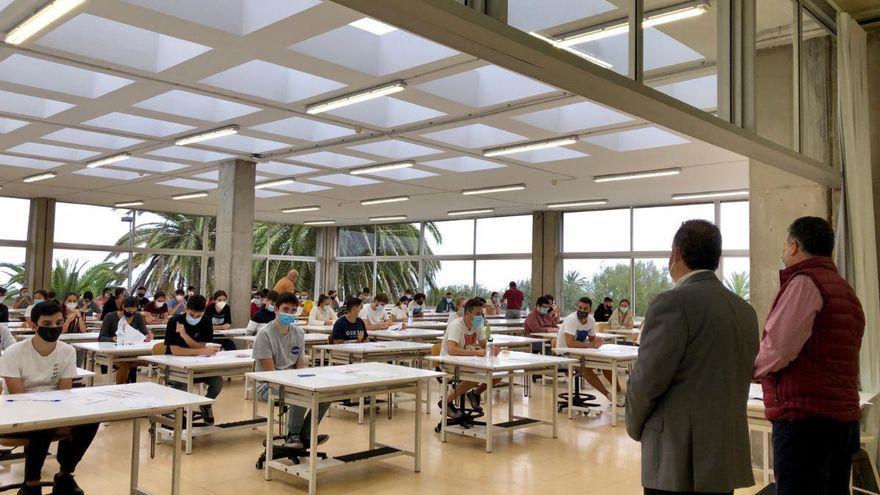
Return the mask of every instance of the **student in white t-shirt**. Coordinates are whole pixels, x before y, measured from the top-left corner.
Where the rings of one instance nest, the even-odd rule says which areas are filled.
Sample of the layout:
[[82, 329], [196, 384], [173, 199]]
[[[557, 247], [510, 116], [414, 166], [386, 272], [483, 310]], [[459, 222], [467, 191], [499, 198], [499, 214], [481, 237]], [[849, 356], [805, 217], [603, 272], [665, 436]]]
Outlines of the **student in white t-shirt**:
[[336, 312], [332, 306], [332, 301], [330, 297], [322, 293], [318, 298], [317, 303], [308, 314], [308, 325], [321, 326], [332, 326], [338, 318]]
[[426, 297], [424, 293], [417, 293], [413, 298], [408, 304], [407, 308], [413, 315], [418, 316], [423, 314], [425, 306], [425, 301]]
[[8, 348], [15, 344], [16, 340], [8, 328], [5, 324], [0, 323], [0, 356]]
[[[604, 340], [596, 336], [596, 322], [592, 314], [592, 300], [587, 297], [583, 297], [578, 300], [577, 311], [570, 314], [564, 319], [560, 326], [557, 337], [556, 348], [597, 348], [605, 344]], [[582, 376], [598, 391], [604, 395], [610, 400], [610, 393], [592, 369], [581, 369]], [[618, 405], [623, 407], [626, 396], [619, 392], [618, 397]], [[610, 383], [612, 377], [611, 371], [603, 369], [603, 373]]]
[[449, 312], [449, 316], [447, 320], [447, 326], [455, 320], [462, 317], [464, 313], [464, 308], [467, 301], [467, 297], [457, 297], [454, 302], [454, 307], [453, 311]]
[[368, 331], [387, 329], [391, 324], [389, 315], [386, 313], [385, 308], [389, 301], [387, 294], [383, 293], [378, 293], [370, 304], [364, 305], [358, 316], [363, 321]]
[[[70, 389], [76, 374], [76, 353], [74, 348], [58, 339], [61, 335], [64, 318], [61, 307], [55, 302], [45, 302], [34, 306], [30, 316], [36, 327], [36, 334], [31, 338], [19, 342], [6, 349], [0, 357], [0, 374], [5, 384], [4, 393], [13, 394]], [[24, 433], [20, 437], [29, 439], [25, 452], [25, 484], [18, 493], [22, 495], [38, 495], [42, 493], [40, 486], [41, 472], [53, 436], [63, 436], [58, 445], [56, 457], [61, 470], [55, 475], [53, 493], [60, 494], [78, 494], [83, 492], [74, 479], [74, 470], [91, 444], [97, 432], [99, 423]]]
[[390, 316], [392, 322], [405, 322], [409, 319], [407, 314], [408, 308], [409, 298], [404, 295], [400, 297], [400, 298], [396, 305], [390, 309]]

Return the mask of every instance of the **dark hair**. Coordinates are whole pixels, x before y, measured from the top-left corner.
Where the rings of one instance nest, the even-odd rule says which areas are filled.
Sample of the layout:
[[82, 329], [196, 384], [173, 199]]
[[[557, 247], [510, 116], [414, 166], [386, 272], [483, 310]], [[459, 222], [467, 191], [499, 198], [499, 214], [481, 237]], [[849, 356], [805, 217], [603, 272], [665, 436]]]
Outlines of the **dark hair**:
[[631, 305], [631, 303], [629, 299], [624, 298], [619, 301], [618, 306], [623, 303], [625, 302], [630, 305]]
[[112, 288], [106, 287], [102, 289], [101, 293], [102, 297], [104, 294], [108, 294], [111, 290], [111, 289]]
[[122, 306], [123, 308], [128, 307], [137, 307], [138, 305], [138, 298], [134, 296], [129, 296], [124, 299]]
[[47, 299], [56, 301], [57, 302], [56, 294], [55, 292], [50, 290], [50, 291], [47, 292]]
[[424, 293], [420, 292], [414, 295], [413, 299], [422, 299], [422, 300], [426, 299], [426, 295]]
[[487, 303], [486, 299], [480, 296], [476, 296], [473, 298], [479, 301], [484, 305]]
[[379, 293], [374, 297], [374, 301], [384, 304], [388, 304], [389, 303], [389, 299], [386, 293]]
[[548, 305], [550, 304], [550, 300], [545, 296], [539, 296], [536, 302], [536, 305], [540, 306], [541, 305]]
[[362, 293], [369, 293], [371, 292], [370, 288], [363, 288]]
[[57, 303], [52, 301], [48, 301], [37, 304], [31, 309], [31, 321], [36, 323], [41, 316], [47, 316], [59, 313], [63, 313], [62, 307]]
[[187, 287], [187, 291], [191, 290], [195, 292], [195, 287], [192, 285], [191, 285]]
[[38, 294], [43, 296], [44, 298], [44, 299], [48, 297], [48, 292], [42, 289], [39, 289], [33, 293], [34, 296], [38, 295]]
[[260, 291], [260, 293], [261, 297], [266, 298], [270, 291], [268, 288], [265, 288]]
[[7, 293], [7, 289], [5, 288], [0, 287], [0, 294], [5, 294]]
[[833, 251], [835, 239], [835, 235], [832, 227], [826, 220], [818, 217], [806, 216], [797, 219], [789, 226], [788, 231], [789, 238], [796, 241], [801, 249], [809, 255], [830, 257]]
[[204, 311], [207, 303], [205, 297], [201, 295], [192, 295], [187, 302], [187, 309], [191, 309], [197, 311]]
[[492, 293], [491, 291], [490, 298], [491, 298], [496, 295], [500, 295], [499, 292], [495, 291], [493, 291]]
[[510, 289], [511, 288], [515, 288], [516, 287], [516, 283], [513, 281], [512, 280], [509, 284]]
[[175, 292], [176, 295], [185, 295], [185, 291], [182, 289], [176, 289]]
[[166, 295], [164, 292], [164, 291], [159, 290], [154, 293], [153, 301], [154, 299], [161, 297], [166, 297]]
[[279, 297], [279, 293], [273, 290], [271, 290], [266, 294], [265, 298], [269, 300], [270, 301], [277, 302], [277, 301]]
[[673, 247], [678, 249], [683, 262], [692, 270], [704, 269], [715, 271], [718, 267], [722, 249], [722, 237], [719, 228], [709, 221], [696, 219], [683, 222], [673, 238]]
[[604, 297], [603, 302], [613, 302], [613, 299], [609, 297], [605, 296], [607, 297]]
[[330, 300], [330, 298], [328, 295], [324, 294], [320, 294], [318, 297], [317, 302], [317, 306], [319, 306], [320, 307], [325, 300]]
[[79, 297], [77, 293], [72, 291], [66, 294], [64, 298], [65, 300], [72, 295], [73, 296], [78, 299]]
[[470, 313], [471, 310], [475, 308], [481, 308], [485, 305], [485, 301], [481, 298], [476, 297], [468, 300], [465, 304], [465, 314]]
[[405, 295], [401, 295], [398, 301], [398, 304], [408, 302], [409, 300], [409, 298]]
[[135, 290], [142, 290], [146, 291], [148, 289], [144, 286], [140, 286]]
[[330, 289], [327, 294], [329, 298], [329, 294], [334, 294], [339, 292], [335, 289]]
[[82, 299], [93, 300], [94, 298], [94, 294], [90, 291], [85, 291], [82, 295]]
[[355, 297], [352, 297], [347, 300], [345, 304], [346, 310], [347, 311], [351, 311], [351, 309], [357, 306], [359, 306], [363, 304], [363, 300], [359, 298]]
[[299, 304], [299, 302], [295, 294], [290, 292], [286, 292], [281, 294], [280, 294], [275, 302], [276, 309], [280, 308], [281, 305], [286, 304], [292, 304], [295, 309]]
[[126, 290], [125, 288], [120, 286], [121, 287], [116, 287], [114, 291], [114, 297], [118, 297], [122, 294], [126, 292]]
[[453, 295], [452, 292], [447, 292], [445, 295], [449, 296]]
[[589, 305], [592, 307], [593, 302], [592, 302], [591, 298], [587, 297], [582, 297], [578, 299], [578, 303], [584, 303]]
[[218, 297], [223, 296], [228, 298], [228, 296], [226, 292], [222, 290], [216, 290], [212, 296], [212, 300], [216, 300]]
[[546, 294], [543, 296], [552, 302], [555, 301], [555, 297], [551, 294]]

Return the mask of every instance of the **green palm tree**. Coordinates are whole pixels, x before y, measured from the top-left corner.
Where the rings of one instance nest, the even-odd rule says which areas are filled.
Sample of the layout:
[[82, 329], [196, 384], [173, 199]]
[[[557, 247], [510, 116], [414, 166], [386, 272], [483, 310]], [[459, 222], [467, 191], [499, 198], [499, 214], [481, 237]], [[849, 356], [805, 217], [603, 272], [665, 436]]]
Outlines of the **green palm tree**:
[[725, 286], [730, 290], [747, 301], [750, 299], [750, 277], [748, 273], [744, 272], [734, 272], [727, 276], [724, 282]]
[[122, 282], [126, 275], [118, 271], [113, 263], [105, 262], [94, 265], [84, 270], [85, 263], [81, 264], [78, 260], [63, 259], [55, 261], [55, 266], [52, 272], [51, 281], [51, 286], [59, 300], [67, 294], [73, 292], [79, 295], [86, 291], [91, 291], [98, 295], [103, 288], [117, 285]]

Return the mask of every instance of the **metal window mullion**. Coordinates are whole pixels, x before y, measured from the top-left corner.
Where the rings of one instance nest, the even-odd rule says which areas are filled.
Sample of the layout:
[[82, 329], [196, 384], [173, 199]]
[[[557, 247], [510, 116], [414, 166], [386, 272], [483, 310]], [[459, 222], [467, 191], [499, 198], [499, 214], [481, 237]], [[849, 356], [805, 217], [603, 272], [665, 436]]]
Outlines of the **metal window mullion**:
[[[630, 268], [631, 266], [630, 274], [631, 282], [630, 301], [635, 315], [636, 310], [636, 287], [635, 264], [635, 257], [631, 254], [630, 259]], [[634, 209], [631, 205], [629, 209], [630, 211], [629, 217], [630, 221], [629, 224], [630, 230], [629, 235], [630, 246], [629, 244], [630, 253], [635, 253], [634, 252]]]
[[202, 250], [200, 268], [200, 280], [199, 287], [203, 292], [207, 287], [207, 278], [209, 257], [208, 254], [209, 227], [210, 217], [204, 217], [202, 235]]
[[[118, 246], [96, 245], [57, 242], [53, 244], [53, 249], [85, 250], [96, 251], [101, 251], [119, 253], [126, 253], [130, 250], [137, 254], [168, 255], [201, 256], [204, 252], [201, 250], [188, 250], [172, 249], [150, 248], [135, 247], [130, 249], [126, 246]], [[207, 251], [207, 254], [213, 256], [214, 251]]]
[[27, 248], [28, 244], [28, 241], [4, 240], [0, 239], [0, 247], [20, 247]]
[[792, 38], [792, 72], [793, 96], [792, 101], [793, 107], [792, 116], [793, 120], [792, 137], [792, 149], [798, 152], [802, 152], [802, 144], [801, 142], [803, 134], [802, 127], [802, 102], [803, 94], [801, 78], [802, 72], [802, 47], [801, 43], [803, 27], [802, 24], [802, 8], [800, 0], [792, 0], [793, 4], [792, 8], [794, 17], [793, 21]]
[[644, 4], [643, 0], [630, 0], [631, 11], [629, 17], [629, 31], [628, 35], [629, 45], [629, 75], [634, 81], [641, 82], [644, 80], [644, 53], [642, 25], [644, 10]]

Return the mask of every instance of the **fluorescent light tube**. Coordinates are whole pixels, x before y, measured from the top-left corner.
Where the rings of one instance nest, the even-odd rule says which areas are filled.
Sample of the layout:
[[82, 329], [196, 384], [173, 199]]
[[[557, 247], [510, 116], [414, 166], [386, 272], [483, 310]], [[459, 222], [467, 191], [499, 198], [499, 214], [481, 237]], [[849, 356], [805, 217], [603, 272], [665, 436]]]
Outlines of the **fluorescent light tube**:
[[486, 157], [492, 157], [517, 153], [548, 148], [557, 147], [573, 144], [578, 142], [578, 136], [569, 136], [565, 137], [549, 139], [507, 146], [488, 149], [484, 150], [482, 154]]
[[487, 213], [491, 213], [496, 210], [493, 208], [484, 208], [480, 209], [474, 209], [458, 210], [448, 211], [447, 214], [449, 216], [460, 216], [480, 214]]
[[681, 173], [681, 168], [671, 168], [669, 169], [664, 169], [616, 174], [612, 174], [596, 176], [593, 177], [594, 182], [599, 183], [618, 181], [641, 179], [677, 175]]
[[406, 88], [406, 83], [402, 80], [375, 87], [365, 90], [345, 95], [309, 105], [305, 108], [308, 114], [316, 114], [361, 102], [402, 91]]
[[[675, 8], [643, 17], [642, 28], [646, 28], [658, 26], [702, 15], [708, 11], [708, 5], [704, 2], [696, 5], [690, 5], [679, 8]], [[629, 29], [629, 22], [622, 22], [615, 24], [607, 25], [599, 28], [563, 37], [554, 43], [561, 47], [567, 47], [622, 34], [628, 33]]]
[[291, 184], [295, 182], [295, 180], [291, 178], [285, 178], [283, 179], [273, 180], [256, 184], [255, 187], [256, 190], [267, 188], [274, 187]]
[[557, 48], [568, 52], [586, 60], [607, 69], [611, 69], [613, 65], [603, 60], [579, 50], [574, 49], [568, 46], [561, 44], [558, 41], [535, 32], [530, 32], [529, 34], [542, 40], [552, 45]]
[[119, 162], [130, 158], [132, 154], [126, 152], [100, 159], [89, 162], [86, 165], [87, 168], [95, 168], [110, 164]]
[[114, 207], [120, 208], [125, 207], [129, 207], [142, 206], [144, 203], [144, 201], [136, 200], [137, 201], [133, 201], [114, 203]]
[[644, 28], [657, 26], [699, 16], [708, 12], [708, 5], [704, 3], [703, 4], [688, 6], [648, 16], [643, 20], [642, 25]]
[[598, 199], [594, 200], [588, 200], [567, 202], [551, 203], [545, 205], [549, 208], [565, 208], [572, 207], [593, 206], [604, 205], [608, 203], [608, 199]]
[[173, 144], [180, 146], [191, 144], [208, 140], [235, 134], [239, 133], [239, 126], [235, 125], [229, 126], [204, 132], [184, 137], [176, 140]]
[[290, 208], [281, 210], [284, 213], [296, 213], [305, 212], [316, 211], [320, 210], [320, 206], [315, 205], [311, 206], [307, 206]]
[[320, 221], [312, 221], [304, 222], [304, 225], [311, 226], [330, 225], [335, 224], [335, 220], [324, 220]]
[[408, 216], [404, 215], [400, 215], [396, 216], [391, 216], [375, 217], [369, 218], [369, 220], [374, 222], [389, 221], [406, 220]]
[[486, 194], [504, 192], [523, 190], [526, 188], [525, 184], [513, 184], [509, 185], [506, 185], [472, 189], [464, 190], [462, 192], [463, 195], [471, 195]]
[[55, 0], [44, 7], [19, 24], [14, 28], [5, 36], [4, 41], [9, 44], [17, 45], [25, 41], [43, 29], [81, 4], [85, 0]]
[[182, 200], [199, 198], [208, 196], [208, 192], [195, 192], [193, 193], [189, 193], [172, 196], [172, 199], [177, 200]]
[[47, 173], [42, 173], [25, 177], [21, 180], [25, 183], [30, 183], [40, 181], [57, 177], [58, 174], [54, 172], [45, 172]]
[[688, 193], [672, 194], [672, 200], [686, 200], [701, 199], [720, 198], [738, 196], [748, 195], [749, 193], [748, 189], [741, 189], [739, 190], [715, 191], [710, 191], [694, 193]]
[[351, 175], [361, 175], [405, 168], [410, 168], [415, 165], [415, 161], [410, 160], [406, 161], [402, 161], [361, 167], [348, 170]]
[[380, 204], [407, 201], [411, 198], [408, 196], [398, 196], [394, 197], [379, 198], [366, 200], [361, 201], [360, 204], [364, 206]]

